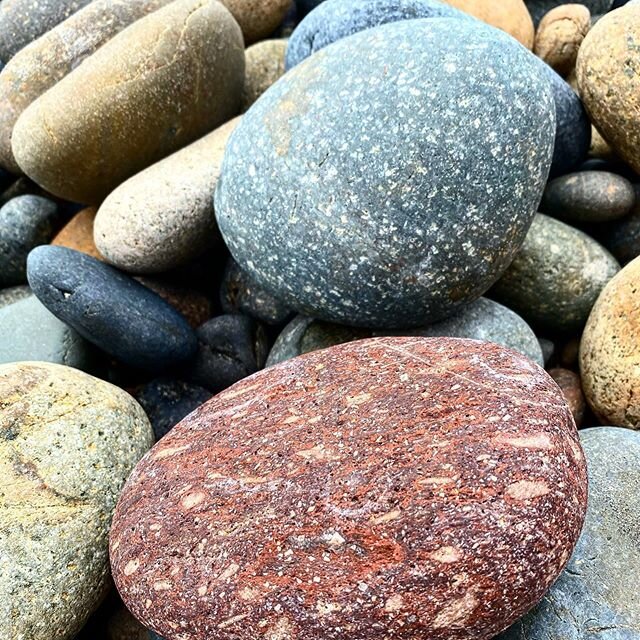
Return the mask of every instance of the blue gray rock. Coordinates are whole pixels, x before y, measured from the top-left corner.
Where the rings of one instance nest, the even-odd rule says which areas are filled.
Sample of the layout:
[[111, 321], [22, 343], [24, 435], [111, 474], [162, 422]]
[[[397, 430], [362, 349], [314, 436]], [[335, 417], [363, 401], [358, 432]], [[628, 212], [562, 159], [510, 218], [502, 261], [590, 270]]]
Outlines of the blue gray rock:
[[[436, 0], [326, 0], [320, 9], [314, 11], [301, 22], [289, 39], [286, 58], [286, 68], [291, 69], [313, 53], [336, 41], [369, 28], [405, 19], [448, 17], [478, 22], [474, 17]], [[556, 137], [551, 172], [551, 176], [558, 176], [573, 170], [586, 158], [591, 139], [591, 126], [585, 110], [578, 96], [562, 77], [543, 61], [530, 54], [551, 83], [556, 109]], [[478, 23], [487, 28], [493, 28], [483, 23]]]
[[535, 58], [508, 35], [472, 20], [432, 19], [399, 21], [353, 35], [314, 55], [275, 83], [245, 115], [229, 141], [215, 197], [215, 209], [220, 230], [236, 261], [259, 285], [302, 314], [340, 323], [368, 327], [403, 328], [440, 320], [482, 295], [509, 265], [523, 241], [542, 194], [551, 159], [555, 127], [552, 93]]
[[90, 372], [96, 363], [96, 355], [94, 349], [78, 333], [55, 316], [34, 296], [32, 296], [0, 309], [0, 364], [25, 361], [39, 361], [65, 365]]
[[0, 287], [25, 284], [27, 280], [26, 275], [26, 264], [28, 252], [36, 246], [48, 243], [55, 233], [58, 220], [58, 210], [56, 204], [52, 201], [42, 197], [33, 195], [24, 195], [13, 198], [0, 209]]
[[487, 298], [480, 298], [452, 317], [424, 328], [394, 332], [373, 331], [329, 323], [301, 316], [294, 318], [283, 330], [274, 343], [266, 363], [267, 367], [308, 352], [355, 340], [376, 336], [393, 335], [435, 337], [451, 337], [466, 338], [496, 343], [520, 352], [541, 366], [544, 364], [540, 343], [531, 329], [522, 318], [507, 308]]
[[640, 600], [638, 596], [638, 579], [640, 566], [640, 434], [631, 430], [612, 427], [597, 427], [580, 431], [581, 442], [588, 464], [589, 486], [588, 510], [582, 534], [566, 569], [538, 606], [495, 640], [583, 640], [599, 638], [603, 640], [640, 640]]
[[119, 271], [85, 254], [63, 247], [49, 245], [36, 248], [29, 254], [27, 268], [28, 279], [33, 292], [53, 314], [72, 327], [87, 340], [128, 365], [141, 369], [160, 370], [185, 361], [194, 355], [197, 348], [196, 336], [184, 317], [155, 293]]
[[145, 411], [152, 425], [156, 440], [158, 440], [168, 433], [173, 427], [185, 417], [212, 397], [212, 393], [201, 387], [177, 380], [168, 378], [161, 378], [150, 382], [134, 395], [135, 398]]
[[619, 271], [619, 264], [607, 250], [585, 233], [546, 215], [537, 214], [524, 243], [514, 260], [490, 293], [491, 297], [513, 309], [535, 328], [551, 332], [577, 331], [584, 325], [595, 302], [608, 281]]

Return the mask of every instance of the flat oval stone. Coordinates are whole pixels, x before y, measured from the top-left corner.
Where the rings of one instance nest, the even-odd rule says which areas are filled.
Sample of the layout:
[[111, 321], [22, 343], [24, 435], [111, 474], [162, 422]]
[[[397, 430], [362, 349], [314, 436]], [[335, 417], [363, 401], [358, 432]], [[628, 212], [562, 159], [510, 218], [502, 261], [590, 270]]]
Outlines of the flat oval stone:
[[637, 640], [640, 626], [640, 604], [637, 597], [637, 578], [640, 573], [640, 553], [638, 543], [638, 514], [640, 507], [640, 434], [628, 430], [611, 427], [598, 427], [580, 431], [581, 443], [588, 463], [589, 493], [587, 514], [583, 531], [567, 568], [539, 605], [496, 640], [546, 640], [550, 638], [581, 640], [599, 635], [607, 640]]
[[496, 345], [456, 339], [382, 338], [343, 345], [297, 358], [249, 377], [211, 400], [174, 429], [138, 464], [121, 496], [112, 525], [110, 548], [114, 580], [125, 603], [142, 623], [164, 636], [177, 637], [174, 628], [192, 640], [210, 639], [212, 630], [242, 640], [266, 637], [349, 640], [423, 637], [432, 640], [489, 639], [538, 601], [563, 568], [578, 537], [586, 508], [586, 470], [572, 417], [556, 385], [541, 368], [519, 354]]
[[109, 263], [130, 273], [155, 273], [169, 270], [187, 262], [212, 246], [219, 237], [213, 207], [213, 194], [219, 177], [225, 145], [239, 120], [234, 119], [201, 139], [130, 178], [111, 193], [100, 207], [94, 222], [94, 238], [99, 251]]
[[636, 201], [634, 186], [625, 177], [606, 171], [582, 171], [557, 178], [547, 183], [540, 207], [540, 211], [571, 223], [595, 223], [606, 222], [623, 217], [630, 212]]
[[88, 4], [92, 0], [3, 0], [0, 4], [0, 58], [5, 61], [9, 61], [16, 53], [31, 42], [51, 29], [82, 7]]
[[55, 316], [35, 297], [31, 295], [27, 298], [16, 302], [0, 309], [0, 364], [25, 361], [50, 362], [88, 371], [95, 367], [97, 359], [93, 349], [77, 332]]
[[[529, 9], [536, 27], [545, 14], [556, 7], [566, 4], [565, 0], [524, 0]], [[606, 13], [612, 7], [614, 0], [581, 0], [580, 4], [585, 5], [590, 11], [592, 15], [598, 15]]]
[[240, 29], [230, 13], [216, 0], [178, 0], [141, 19], [119, 33], [26, 109], [14, 127], [12, 139], [13, 153], [18, 164], [27, 175], [50, 192], [74, 202], [97, 204], [127, 178], [192, 142], [233, 117], [239, 109], [244, 77], [244, 49]]
[[637, 348], [640, 338], [640, 308], [637, 303], [637, 289], [640, 276], [640, 258], [636, 258], [617, 274], [606, 286], [593, 308], [583, 334], [580, 346], [580, 366], [584, 391], [588, 402], [595, 414], [606, 424], [623, 427], [640, 428], [640, 355]]
[[42, 246], [30, 252], [27, 265], [29, 284], [40, 301], [55, 315], [92, 343], [132, 367], [155, 370], [183, 362], [194, 355], [197, 348], [196, 336], [184, 317], [155, 293], [121, 272], [85, 254], [62, 247]]
[[[22, 112], [36, 99], [69, 73], [79, 64], [117, 33], [136, 20], [170, 2], [172, 0], [94, 0], [39, 38], [19, 51], [8, 63], [0, 75], [0, 102], [2, 106], [0, 113], [0, 164], [15, 173], [21, 172], [13, 156], [11, 145], [11, 136], [14, 126]], [[60, 5], [59, 1], [50, 4]], [[78, 6], [85, 3], [75, 2]]]
[[537, 214], [522, 247], [512, 263], [492, 290], [490, 295], [516, 312], [534, 327], [552, 331], [571, 331], [581, 329], [598, 297], [606, 285], [619, 270], [619, 264], [600, 244], [581, 231], [543, 214]]
[[[430, 337], [457, 337], [492, 342], [519, 351], [541, 366], [544, 364], [540, 343], [531, 329], [522, 318], [507, 308], [489, 299], [480, 298], [450, 318], [426, 327], [404, 331], [395, 335]], [[316, 350], [351, 341], [374, 336], [381, 336], [390, 334], [323, 322], [297, 315], [283, 330], [274, 343], [267, 360], [267, 366], [272, 366], [287, 359]]]
[[618, 155], [633, 168], [636, 173], [640, 170], [640, 122], [638, 96], [640, 92], [640, 80], [629, 66], [629, 60], [635, 60], [637, 53], [635, 44], [640, 38], [640, 6], [630, 4], [603, 17], [588, 33], [580, 49], [577, 62], [576, 73], [579, 92], [593, 123]]
[[[419, 326], [444, 317], [483, 294], [514, 258], [539, 202], [550, 164], [554, 132], [553, 102], [550, 89], [535, 58], [508, 36], [474, 20], [427, 19], [401, 21], [357, 33], [314, 55], [275, 83], [245, 115], [228, 143], [214, 204], [220, 230], [236, 261], [258, 284], [302, 314], [340, 323], [373, 327]], [[450, 61], [447, 65], [433, 65], [434, 54]], [[379, 83], [362, 82], [364, 77], [380, 77]], [[446, 109], [431, 109], [434, 103], [451, 105]]]
[[2, 606], [0, 637], [36, 640], [66, 639], [74, 636], [110, 589], [107, 536], [117, 497], [132, 468], [153, 443], [151, 427], [141, 407], [124, 391], [75, 369], [47, 363], [17, 363], [0, 366], [0, 469], [3, 478], [0, 505], [0, 518], [3, 524], [0, 536], [0, 595]]
[[28, 253], [35, 247], [49, 242], [55, 233], [56, 227], [59, 221], [58, 208], [55, 202], [43, 197], [31, 195], [23, 195], [12, 199], [0, 208], [0, 287], [27, 284], [26, 266]]

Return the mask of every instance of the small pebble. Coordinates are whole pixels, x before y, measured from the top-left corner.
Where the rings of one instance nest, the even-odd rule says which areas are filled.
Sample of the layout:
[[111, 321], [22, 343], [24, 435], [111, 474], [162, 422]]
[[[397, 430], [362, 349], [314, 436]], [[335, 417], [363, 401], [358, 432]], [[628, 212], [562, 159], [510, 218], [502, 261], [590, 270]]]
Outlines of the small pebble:
[[287, 42], [283, 40], [265, 40], [250, 47], [245, 51], [246, 59], [245, 79], [242, 97], [242, 112], [248, 110], [262, 94], [285, 73], [285, 55], [287, 48]]
[[580, 376], [574, 372], [567, 369], [555, 368], [548, 371], [549, 374], [559, 386], [569, 406], [577, 427], [581, 427], [584, 418], [586, 407], [586, 403], [582, 388]]

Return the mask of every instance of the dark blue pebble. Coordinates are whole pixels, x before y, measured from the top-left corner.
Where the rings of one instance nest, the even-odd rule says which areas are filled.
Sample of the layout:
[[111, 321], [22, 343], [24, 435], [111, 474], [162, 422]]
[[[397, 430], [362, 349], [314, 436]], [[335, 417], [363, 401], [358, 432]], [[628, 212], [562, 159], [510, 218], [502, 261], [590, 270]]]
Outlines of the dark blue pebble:
[[27, 265], [28, 281], [34, 293], [52, 313], [72, 327], [87, 340], [126, 364], [140, 369], [161, 370], [189, 359], [197, 351], [197, 338], [184, 317], [157, 295], [125, 274], [87, 255], [67, 248], [49, 245], [36, 248], [29, 255]]

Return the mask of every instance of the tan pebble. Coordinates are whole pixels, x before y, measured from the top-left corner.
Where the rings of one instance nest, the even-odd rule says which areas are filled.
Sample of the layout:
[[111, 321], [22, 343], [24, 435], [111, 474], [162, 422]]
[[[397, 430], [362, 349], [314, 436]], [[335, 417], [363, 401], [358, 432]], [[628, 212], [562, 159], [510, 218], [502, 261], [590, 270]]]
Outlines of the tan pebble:
[[242, 101], [242, 112], [246, 111], [260, 96], [285, 73], [285, 55], [287, 47], [287, 40], [265, 40], [250, 47], [245, 51], [246, 59], [245, 80]]
[[247, 45], [270, 36], [282, 22], [293, 0], [220, 0], [231, 12], [241, 28]]

